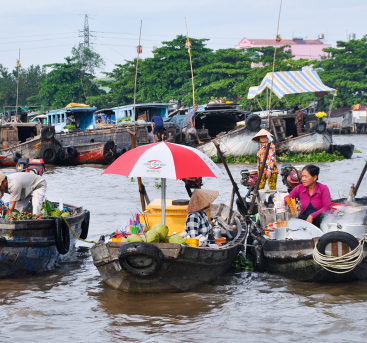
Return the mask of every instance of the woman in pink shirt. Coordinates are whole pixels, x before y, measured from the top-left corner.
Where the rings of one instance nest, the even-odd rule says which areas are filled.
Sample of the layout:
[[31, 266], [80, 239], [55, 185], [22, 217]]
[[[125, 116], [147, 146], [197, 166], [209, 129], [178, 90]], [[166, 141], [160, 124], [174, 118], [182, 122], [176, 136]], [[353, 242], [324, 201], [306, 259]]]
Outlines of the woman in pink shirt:
[[314, 165], [308, 165], [303, 168], [302, 173], [301, 184], [294, 188], [287, 197], [292, 198], [300, 198], [301, 210], [298, 218], [308, 221], [318, 227], [320, 227], [321, 222], [325, 214], [331, 210], [331, 199], [330, 192], [327, 186], [317, 182], [320, 169]]

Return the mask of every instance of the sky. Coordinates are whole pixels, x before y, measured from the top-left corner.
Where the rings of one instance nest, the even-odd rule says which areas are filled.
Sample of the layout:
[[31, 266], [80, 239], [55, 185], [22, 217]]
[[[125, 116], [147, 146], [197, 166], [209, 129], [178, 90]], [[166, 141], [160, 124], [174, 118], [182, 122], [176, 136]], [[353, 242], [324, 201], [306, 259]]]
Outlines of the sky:
[[[153, 48], [162, 46], [162, 41], [173, 39], [178, 34], [186, 35], [185, 16], [187, 21], [189, 36], [195, 38], [209, 38], [208, 47], [213, 49], [232, 48], [244, 37], [252, 39], [264, 39], [275, 38], [277, 27], [280, 4], [281, 0], [244, 0], [240, 1], [198, 0], [136, 0], [132, 1], [120, 0], [19, 0], [15, 2], [2, 0], [0, 16], [0, 64], [9, 69], [13, 69], [16, 64], [20, 47], [20, 58], [22, 67], [63, 62], [65, 57], [70, 55], [71, 48], [84, 40], [79, 31], [84, 29], [85, 13], [88, 18], [92, 47], [105, 59], [106, 65], [103, 71], [108, 72], [112, 70], [115, 64], [123, 64], [125, 60], [131, 60], [137, 55], [136, 48], [138, 44], [140, 24], [142, 19], [142, 43], [143, 49], [142, 58], [151, 57]], [[355, 33], [358, 38], [362, 38], [367, 32], [367, 1], [359, 0], [346, 1], [336, 0], [283, 0], [282, 4], [279, 27], [279, 33], [282, 38], [302, 37], [306, 39], [317, 39], [319, 33], [323, 33], [327, 43], [335, 46], [337, 40], [346, 40], [349, 33]]]

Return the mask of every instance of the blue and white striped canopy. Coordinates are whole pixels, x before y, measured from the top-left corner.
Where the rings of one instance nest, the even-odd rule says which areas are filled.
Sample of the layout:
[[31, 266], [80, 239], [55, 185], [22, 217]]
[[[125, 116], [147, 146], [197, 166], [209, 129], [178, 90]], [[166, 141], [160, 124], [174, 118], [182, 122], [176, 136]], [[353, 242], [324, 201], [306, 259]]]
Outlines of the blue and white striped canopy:
[[314, 92], [316, 93], [323, 92], [331, 92], [336, 95], [337, 91], [323, 84], [316, 71], [289, 71], [285, 72], [274, 72], [273, 85], [272, 87], [272, 73], [267, 74], [259, 86], [250, 87], [248, 94], [247, 99], [252, 99], [263, 92], [266, 88], [270, 89], [272, 88], [273, 93], [280, 99], [284, 96], [290, 94], [294, 94]]

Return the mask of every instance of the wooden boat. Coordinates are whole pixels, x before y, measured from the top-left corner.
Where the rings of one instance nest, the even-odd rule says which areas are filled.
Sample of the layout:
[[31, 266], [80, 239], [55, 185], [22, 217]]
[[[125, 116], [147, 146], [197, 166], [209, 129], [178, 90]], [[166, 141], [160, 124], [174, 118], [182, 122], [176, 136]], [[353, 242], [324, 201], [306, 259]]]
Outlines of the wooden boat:
[[[57, 262], [67, 258], [74, 250], [76, 239], [69, 231], [67, 226], [59, 227], [62, 225], [61, 216], [56, 219], [39, 219], [33, 220], [15, 221], [0, 219], [0, 278], [8, 278], [37, 273], [53, 269]], [[69, 205], [65, 205], [73, 215], [65, 218], [67, 222], [76, 235], [86, 238], [88, 232], [89, 220], [89, 212], [79, 207]], [[63, 248], [62, 254], [58, 251]], [[68, 236], [70, 236], [68, 245]]]
[[318, 132], [307, 133], [294, 138], [286, 139], [276, 144], [277, 153], [285, 152], [289, 151], [294, 154], [303, 153], [307, 154], [315, 152], [329, 151], [332, 139], [332, 135], [327, 131], [323, 133], [316, 133]]
[[0, 139], [2, 148], [0, 151], [0, 167], [6, 167], [15, 166], [19, 158], [27, 158], [44, 159], [45, 163], [52, 164], [56, 161], [61, 145], [54, 137], [55, 132], [53, 128], [43, 127], [39, 124], [13, 123], [0, 125]]
[[63, 146], [63, 150], [64, 152], [63, 157], [65, 158], [59, 160], [56, 164], [67, 165], [96, 164], [110, 164], [115, 159], [116, 155], [116, 147], [114, 141], [108, 141], [107, 143], [103, 142], [90, 143], [71, 146]]
[[[131, 243], [111, 242], [105, 243], [104, 239], [91, 249], [93, 261], [104, 281], [113, 288], [128, 292], [145, 293], [179, 292], [188, 290], [206, 283], [212, 282], [225, 273], [229, 269], [237, 255], [242, 249], [247, 236], [247, 228], [243, 219], [237, 212], [233, 212], [232, 219], [237, 225], [234, 231], [227, 223], [230, 210], [225, 204], [211, 205], [212, 219], [217, 219], [223, 233], [227, 233], [227, 237], [233, 237], [227, 244], [217, 248], [184, 246], [179, 244], [161, 243]], [[128, 265], [119, 262], [119, 252], [124, 245], [134, 250], [127, 258]], [[136, 253], [136, 245], [143, 245], [146, 250], [156, 252], [155, 258], [150, 258], [146, 255]], [[147, 275], [140, 273], [140, 270], [148, 268], [156, 262], [160, 266]]]

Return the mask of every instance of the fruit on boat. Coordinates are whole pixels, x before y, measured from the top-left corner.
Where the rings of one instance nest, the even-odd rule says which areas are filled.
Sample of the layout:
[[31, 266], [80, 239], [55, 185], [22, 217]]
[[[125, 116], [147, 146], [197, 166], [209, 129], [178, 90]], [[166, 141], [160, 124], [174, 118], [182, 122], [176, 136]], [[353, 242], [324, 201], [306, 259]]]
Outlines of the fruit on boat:
[[162, 241], [168, 236], [169, 229], [168, 226], [161, 224], [157, 224], [150, 230], [154, 230], [159, 234], [159, 238], [161, 242]]
[[151, 243], [159, 243], [160, 239], [158, 232], [153, 229], [152, 229], [145, 233], [146, 242]]
[[143, 241], [141, 237], [140, 236], [135, 234], [131, 234], [128, 238], [128, 242], [141, 242]]
[[186, 240], [187, 239], [178, 235], [174, 235], [168, 238], [168, 242], [170, 243], [185, 244]]

